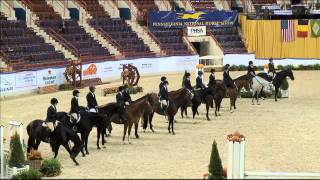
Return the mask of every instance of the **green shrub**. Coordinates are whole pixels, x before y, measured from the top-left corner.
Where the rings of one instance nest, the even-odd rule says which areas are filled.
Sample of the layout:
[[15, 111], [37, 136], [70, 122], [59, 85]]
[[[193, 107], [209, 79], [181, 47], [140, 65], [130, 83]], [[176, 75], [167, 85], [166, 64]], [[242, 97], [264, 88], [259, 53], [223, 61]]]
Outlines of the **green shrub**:
[[[277, 68], [279, 71], [287, 69], [298, 70], [320, 70], [320, 64], [310, 65], [306, 65], [306, 66], [301, 64], [298, 66], [288, 65], [282, 66], [284, 65], [278, 65]], [[233, 64], [230, 68], [231, 71], [245, 71], [247, 70], [247, 66], [243, 65], [238, 65], [240, 66], [234, 65]], [[264, 66], [256, 66], [256, 70], [258, 71], [262, 71], [264, 70]]]
[[24, 171], [16, 175], [12, 176], [11, 180], [12, 179], [42, 179], [42, 175], [39, 171], [31, 169], [27, 170], [29, 171]]
[[73, 85], [69, 83], [65, 83], [67, 84], [63, 84], [59, 85], [59, 90], [73, 90]]
[[219, 154], [216, 141], [214, 141], [212, 145], [212, 150], [210, 159], [209, 170], [209, 179], [223, 179], [223, 171], [221, 159]]
[[140, 92], [143, 92], [143, 88], [139, 86], [129, 86], [128, 89], [128, 93], [131, 94], [136, 94]]
[[320, 64], [316, 64], [314, 65], [313, 66], [313, 70], [320, 70]]
[[51, 158], [51, 159], [44, 160], [40, 168], [40, 172], [45, 176], [47, 177], [51, 177], [59, 175], [61, 172], [61, 166], [60, 162], [56, 159], [55, 158]]
[[247, 66], [243, 65], [239, 65], [238, 67], [238, 71], [246, 71], [247, 70]]
[[264, 70], [264, 66], [258, 66], [255, 68], [259, 71], [263, 71]]
[[25, 158], [21, 142], [20, 143], [20, 138], [18, 134], [16, 132], [15, 135], [12, 136], [11, 139], [10, 147], [11, 151], [9, 163], [9, 166], [12, 167], [22, 168], [25, 164]]

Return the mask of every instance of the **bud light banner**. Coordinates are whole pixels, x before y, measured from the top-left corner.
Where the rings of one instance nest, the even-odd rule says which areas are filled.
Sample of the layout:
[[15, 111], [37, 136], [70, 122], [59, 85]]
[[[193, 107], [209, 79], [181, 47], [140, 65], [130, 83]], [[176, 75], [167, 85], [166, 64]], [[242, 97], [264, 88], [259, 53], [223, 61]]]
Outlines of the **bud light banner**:
[[148, 24], [150, 28], [158, 28], [156, 27], [165, 28], [183, 28], [189, 26], [206, 26], [221, 27], [225, 27], [236, 26], [238, 19], [238, 15], [236, 11], [194, 11], [196, 12], [190, 11], [179, 12], [173, 11], [150, 11], [149, 14]]

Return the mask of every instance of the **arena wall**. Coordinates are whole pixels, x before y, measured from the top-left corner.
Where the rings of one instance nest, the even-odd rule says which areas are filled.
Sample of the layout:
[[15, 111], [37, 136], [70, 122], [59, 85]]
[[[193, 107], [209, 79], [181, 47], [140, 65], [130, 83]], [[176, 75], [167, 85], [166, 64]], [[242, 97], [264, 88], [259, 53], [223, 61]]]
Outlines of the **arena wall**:
[[[82, 68], [83, 79], [101, 78], [103, 82], [108, 82], [118, 80], [120, 80], [120, 75], [122, 71], [122, 64], [131, 64], [137, 67], [139, 71], [140, 75], [144, 76], [159, 75], [171, 73], [175, 73], [184, 72], [185, 70], [192, 71], [194, 70], [199, 61], [199, 55], [194, 55], [192, 56], [175, 56], [156, 58], [143, 58], [126, 60], [116, 61], [108, 61], [97, 63], [84, 64]], [[54, 67], [50, 68], [31, 71], [27, 71], [11, 73], [6, 73], [0, 74], [0, 78], [1, 82], [0, 90], [1, 98], [3, 98], [36, 92], [40, 87], [51, 85], [59, 85], [67, 82], [66, 81], [64, 75], [65, 67]]]

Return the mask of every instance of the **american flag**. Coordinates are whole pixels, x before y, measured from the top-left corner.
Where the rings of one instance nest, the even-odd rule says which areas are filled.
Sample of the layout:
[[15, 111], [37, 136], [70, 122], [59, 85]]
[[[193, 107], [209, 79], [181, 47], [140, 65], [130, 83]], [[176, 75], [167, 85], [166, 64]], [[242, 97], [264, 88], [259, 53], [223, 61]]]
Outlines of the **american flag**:
[[289, 42], [294, 40], [294, 20], [281, 20], [281, 34], [282, 42]]

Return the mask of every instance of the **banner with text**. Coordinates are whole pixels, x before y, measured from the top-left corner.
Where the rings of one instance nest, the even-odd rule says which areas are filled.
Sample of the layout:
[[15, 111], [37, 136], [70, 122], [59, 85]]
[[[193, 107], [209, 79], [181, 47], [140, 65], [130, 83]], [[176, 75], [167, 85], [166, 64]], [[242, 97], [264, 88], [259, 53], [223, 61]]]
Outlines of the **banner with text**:
[[206, 34], [206, 26], [198, 26], [196, 27], [187, 27], [188, 32], [188, 36], [205, 36]]
[[182, 12], [170, 11], [150, 11], [148, 19], [149, 24], [148, 24], [150, 28], [154, 27], [169, 28], [183, 28], [187, 26], [204, 26], [225, 27], [236, 26], [238, 21], [238, 15], [236, 11], [221, 11], [215, 10], [217, 11], [186, 11]]

